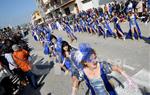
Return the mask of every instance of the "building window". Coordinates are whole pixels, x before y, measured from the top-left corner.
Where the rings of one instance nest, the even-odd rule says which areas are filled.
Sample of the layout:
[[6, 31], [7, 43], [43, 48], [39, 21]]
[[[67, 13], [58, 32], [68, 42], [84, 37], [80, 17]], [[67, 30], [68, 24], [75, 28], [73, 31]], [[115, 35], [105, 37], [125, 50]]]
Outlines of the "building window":
[[82, 3], [86, 3], [91, 1], [93, 0], [83, 0]]
[[69, 15], [71, 13], [69, 7], [64, 9], [66, 15]]

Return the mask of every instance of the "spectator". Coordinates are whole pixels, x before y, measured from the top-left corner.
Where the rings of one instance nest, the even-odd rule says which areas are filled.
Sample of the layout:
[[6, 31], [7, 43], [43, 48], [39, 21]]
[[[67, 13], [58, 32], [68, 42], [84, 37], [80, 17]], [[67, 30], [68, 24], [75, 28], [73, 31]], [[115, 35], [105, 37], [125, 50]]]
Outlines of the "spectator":
[[143, 0], [139, 1], [139, 2], [136, 7], [137, 9], [137, 11], [139, 15], [137, 16], [141, 17], [142, 15], [143, 9], [144, 11], [143, 6], [143, 2], [144, 4]]
[[25, 77], [26, 75], [28, 79], [30, 84], [36, 89], [37, 87], [38, 89], [38, 85], [36, 79], [35, 81], [35, 76], [31, 71], [31, 65], [29, 61], [28, 62], [29, 52], [23, 49], [19, 48], [19, 46], [15, 44], [15, 45], [12, 46], [13, 51], [14, 49], [13, 56], [13, 57], [15, 61], [18, 66], [25, 74]]

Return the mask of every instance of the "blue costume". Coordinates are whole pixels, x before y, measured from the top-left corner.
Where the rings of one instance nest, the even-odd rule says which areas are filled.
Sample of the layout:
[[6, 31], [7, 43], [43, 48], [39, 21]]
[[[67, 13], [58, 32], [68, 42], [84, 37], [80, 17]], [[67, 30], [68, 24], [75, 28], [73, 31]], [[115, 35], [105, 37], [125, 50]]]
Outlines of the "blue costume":
[[73, 26], [74, 32], [77, 32], [78, 30], [77, 23], [75, 21]]
[[117, 17], [115, 16], [113, 19], [114, 25], [114, 29], [117, 29], [118, 30], [124, 34], [119, 24], [119, 21]]
[[[136, 20], [136, 16], [134, 15], [132, 15], [132, 16], [128, 18], [129, 22], [129, 26], [130, 28], [128, 33], [126, 37], [127, 38], [131, 38], [133, 36], [137, 39], [138, 37], [142, 38], [141, 30], [140, 29], [138, 24]], [[132, 28], [136, 27], [138, 31], [138, 35], [135, 31], [133, 35], [132, 35], [131, 28]]]
[[46, 42], [44, 44], [44, 51], [43, 51], [45, 55], [49, 55], [50, 53], [49, 44], [50, 43]]
[[100, 19], [96, 19], [96, 23], [98, 30], [99, 35], [103, 34], [101, 35], [105, 36], [105, 32], [101, 26], [100, 24], [101, 24], [98, 20]]
[[73, 31], [68, 22], [66, 22], [64, 27], [66, 32], [71, 38], [71, 40], [77, 39], [73, 32], [71, 31]]
[[92, 20], [91, 27], [93, 31], [97, 31], [97, 28], [96, 23], [97, 22], [93, 21]]
[[91, 32], [90, 28], [91, 30], [92, 28], [91, 26], [92, 22], [92, 18], [90, 16], [87, 20], [87, 27], [89, 32]]
[[[117, 33], [116, 33], [120, 38], [120, 36], [124, 35], [124, 34], [119, 24], [119, 21], [117, 16], [114, 16], [113, 19], [114, 29], [118, 30], [116, 31]], [[120, 35], [120, 32], [121, 32], [122, 35]], [[118, 33], [118, 32], [119, 32], [119, 33]]]
[[89, 89], [90, 89], [91, 93], [91, 95], [117, 95], [116, 91], [114, 89], [111, 84], [110, 84], [108, 80], [107, 75], [109, 72], [108, 71], [110, 70], [111, 66], [112, 65], [108, 64], [104, 63], [106, 64], [100, 63], [99, 62], [100, 66], [100, 71], [101, 73], [100, 78], [94, 79], [90, 79], [90, 81], [84, 72], [84, 78]]
[[81, 19], [79, 20], [80, 24], [80, 25], [84, 32], [86, 32], [85, 21], [84, 23], [83, 19]]
[[57, 61], [57, 62], [62, 63], [62, 49], [61, 51], [62, 43], [62, 38], [60, 36], [57, 40], [55, 50], [58, 56]]
[[34, 28], [32, 31], [32, 35], [35, 41], [38, 41], [38, 36], [37, 38], [36, 30]]
[[51, 40], [51, 33], [47, 33], [46, 35], [46, 39], [49, 43]]
[[63, 62], [68, 70], [71, 72], [71, 76], [76, 76], [79, 80], [80, 77], [79, 70], [77, 65], [75, 61], [73, 59], [72, 61], [72, 56], [71, 56], [73, 52], [77, 51], [77, 49], [73, 48], [70, 52], [70, 57], [68, 58], [63, 57]]
[[105, 34], [108, 38], [108, 36], [112, 36], [114, 33], [113, 34], [112, 30], [107, 22], [108, 21], [105, 21], [102, 23], [105, 30]]
[[67, 33], [71, 33], [72, 31], [71, 27], [70, 27], [69, 23], [66, 23], [65, 25], [65, 29]]
[[82, 30], [79, 24], [78, 25], [78, 21], [76, 24], [78, 31], [78, 32], [82, 32]]
[[[100, 77], [91, 79], [88, 78], [83, 69], [83, 75], [86, 83], [91, 92], [91, 95], [117, 95], [117, 94], [112, 86], [109, 82], [107, 76], [107, 74], [110, 74], [112, 70], [112, 65], [104, 61], [105, 62], [101, 62], [99, 63], [100, 67]], [[90, 46], [89, 44], [83, 43], [84, 44], [80, 44], [80, 51], [83, 55], [82, 57], [82, 61], [88, 62], [92, 62], [93, 59], [91, 59], [91, 55], [93, 54], [93, 50]], [[99, 62], [95, 61], [96, 62], [98, 63]]]

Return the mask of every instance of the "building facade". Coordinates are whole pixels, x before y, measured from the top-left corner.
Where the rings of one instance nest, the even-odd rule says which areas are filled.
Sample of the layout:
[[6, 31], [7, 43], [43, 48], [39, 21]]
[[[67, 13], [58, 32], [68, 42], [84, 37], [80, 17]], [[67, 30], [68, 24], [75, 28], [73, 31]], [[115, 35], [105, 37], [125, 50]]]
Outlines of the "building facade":
[[31, 21], [32, 25], [40, 25], [44, 23], [44, 20], [40, 12], [41, 11], [36, 10], [32, 15], [32, 20]]
[[97, 8], [104, 4], [108, 3], [109, 2], [114, 1], [112, 0], [37, 0], [42, 4], [40, 4], [44, 12], [46, 18], [56, 18], [62, 16], [66, 16], [71, 14], [75, 14], [83, 10], [84, 10], [84, 11], [89, 9], [92, 8]]

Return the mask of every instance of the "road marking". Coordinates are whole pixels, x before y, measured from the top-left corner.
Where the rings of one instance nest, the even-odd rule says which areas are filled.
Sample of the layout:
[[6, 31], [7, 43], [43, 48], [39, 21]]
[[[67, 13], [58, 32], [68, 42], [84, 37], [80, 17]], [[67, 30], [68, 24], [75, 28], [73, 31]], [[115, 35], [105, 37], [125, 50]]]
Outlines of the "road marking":
[[150, 81], [150, 72], [147, 70], [143, 69], [141, 70], [134, 75], [132, 77], [134, 81], [138, 84], [147, 88], [149, 88], [150, 91], [150, 83], [149, 85]]
[[135, 70], [135, 68], [129, 65], [125, 64], [123, 64], [123, 67], [129, 69], [133, 71]]
[[[149, 85], [150, 79], [150, 72], [144, 69], [141, 69], [140, 71], [135, 74], [131, 77], [136, 84], [140, 87], [143, 86], [141, 87], [146, 87], [147, 90], [150, 91], [150, 83]], [[118, 93], [118, 95], [142, 95], [140, 91], [137, 89], [138, 90], [130, 89], [128, 86], [128, 84], [126, 80], [123, 84], [124, 84], [125, 88], [126, 89], [123, 89], [119, 87], [116, 88], [116, 90]]]

